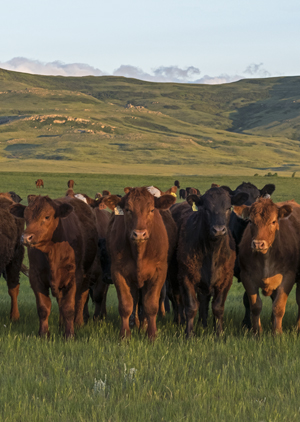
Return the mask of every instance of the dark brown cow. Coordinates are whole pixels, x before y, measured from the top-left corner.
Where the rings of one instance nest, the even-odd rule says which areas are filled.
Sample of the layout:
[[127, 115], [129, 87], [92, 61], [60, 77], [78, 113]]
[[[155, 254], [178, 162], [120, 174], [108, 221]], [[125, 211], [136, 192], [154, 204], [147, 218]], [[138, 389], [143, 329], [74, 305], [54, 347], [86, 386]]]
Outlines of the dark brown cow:
[[94, 214], [88, 205], [77, 199], [68, 197], [52, 200], [47, 196], [38, 196], [30, 195], [28, 199], [28, 207], [18, 204], [11, 207], [11, 213], [17, 216], [25, 218], [27, 228], [23, 235], [23, 242], [28, 247], [28, 253], [30, 268], [29, 275], [31, 286], [35, 294], [40, 324], [39, 335], [49, 335], [48, 320], [51, 308], [51, 300], [49, 296], [49, 288], [58, 302], [60, 313], [60, 322], [65, 324], [65, 336], [69, 337], [74, 335], [74, 319], [77, 326], [83, 325], [83, 308], [88, 295], [90, 270], [93, 264], [97, 250], [97, 232]]
[[[282, 333], [282, 321], [288, 296], [295, 282], [299, 280], [300, 252], [300, 206], [295, 203], [289, 202], [278, 205], [273, 203], [271, 199], [261, 199], [249, 206], [235, 207], [235, 212], [243, 218], [247, 218], [251, 221], [246, 228], [241, 242], [239, 246], [240, 276], [249, 298], [252, 320], [252, 325], [254, 333], [262, 332], [260, 317], [262, 302], [259, 296], [259, 288], [262, 292], [265, 296], [270, 296], [274, 299], [272, 316], [273, 326], [273, 332]], [[300, 328], [300, 317], [298, 313], [298, 331]], [[297, 293], [297, 302], [300, 307], [299, 295]]]
[[74, 180], [70, 179], [67, 183], [67, 185], [69, 189], [73, 189], [73, 188], [75, 184]]
[[22, 264], [24, 253], [24, 248], [20, 241], [24, 228], [25, 219], [19, 219], [10, 214], [9, 207], [15, 203], [12, 200], [1, 197], [0, 200], [0, 276], [2, 273], [6, 280], [8, 288], [8, 292], [11, 298], [11, 307], [10, 316], [11, 320], [18, 320], [20, 315], [19, 314], [17, 297], [19, 292], [19, 276]]
[[186, 190], [187, 196], [190, 195], [196, 195], [200, 196], [200, 191], [196, 188], [191, 187], [187, 187]]
[[44, 189], [44, 183], [42, 179], [37, 179], [35, 182], [37, 188], [43, 187]]
[[[178, 217], [177, 222], [180, 229], [177, 253], [178, 269], [178, 279], [184, 305], [187, 324], [186, 331], [188, 337], [193, 331], [193, 322], [200, 304], [200, 315], [204, 328], [207, 324], [207, 311], [210, 298], [213, 294], [212, 308], [216, 323], [217, 334], [221, 334], [223, 327], [223, 317], [225, 300], [232, 283], [235, 255], [235, 244], [228, 228], [231, 208], [232, 204], [243, 204], [249, 196], [243, 193], [231, 196], [226, 187], [221, 188], [211, 188], [200, 198], [196, 195], [188, 196], [189, 204], [195, 203], [199, 210], [193, 211], [191, 207], [188, 212], [186, 203], [180, 204], [182, 208], [182, 218]], [[179, 215], [178, 206], [172, 213]]]
[[158, 311], [160, 294], [167, 275], [169, 242], [166, 228], [159, 210], [167, 210], [177, 199], [171, 195], [164, 195], [158, 198], [153, 196], [145, 187], [131, 189], [122, 199], [114, 195], [104, 198], [104, 203], [115, 212], [110, 222], [108, 232], [108, 247], [112, 263], [112, 278], [117, 290], [119, 305], [119, 311], [122, 321], [120, 333], [121, 337], [130, 337], [131, 333], [129, 325], [129, 318], [138, 301], [140, 293], [142, 299], [143, 311], [148, 323], [147, 334], [150, 339], [154, 339], [156, 335], [156, 318]]

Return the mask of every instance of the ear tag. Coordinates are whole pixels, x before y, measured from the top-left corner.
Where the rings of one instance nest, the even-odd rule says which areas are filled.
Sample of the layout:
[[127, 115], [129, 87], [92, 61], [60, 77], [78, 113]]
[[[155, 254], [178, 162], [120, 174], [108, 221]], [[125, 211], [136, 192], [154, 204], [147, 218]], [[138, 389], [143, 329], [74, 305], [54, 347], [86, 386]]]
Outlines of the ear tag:
[[193, 202], [192, 209], [194, 211], [198, 211], [198, 207], [197, 206], [195, 203], [196, 202]]
[[176, 199], [177, 197], [177, 195], [173, 192], [171, 192], [171, 195], [175, 197]]
[[124, 215], [124, 213], [120, 206], [118, 206], [114, 208], [114, 214], [117, 215]]

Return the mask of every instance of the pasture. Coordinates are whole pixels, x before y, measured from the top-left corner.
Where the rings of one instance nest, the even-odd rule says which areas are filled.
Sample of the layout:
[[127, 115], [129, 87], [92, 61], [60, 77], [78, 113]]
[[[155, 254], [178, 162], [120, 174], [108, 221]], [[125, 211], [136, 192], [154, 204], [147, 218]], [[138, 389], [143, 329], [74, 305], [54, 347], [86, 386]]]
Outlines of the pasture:
[[[1, 355], [0, 414], [1, 421], [71, 421], [259, 421], [298, 421], [300, 417], [299, 389], [300, 381], [299, 339], [295, 329], [297, 309], [294, 288], [289, 297], [283, 324], [283, 336], [272, 336], [270, 323], [271, 309], [271, 299], [263, 297], [262, 324], [264, 331], [260, 338], [254, 338], [252, 334], [241, 328], [243, 313], [242, 297], [244, 291], [243, 286], [234, 281], [225, 305], [225, 333], [219, 340], [215, 337], [210, 310], [209, 328], [205, 331], [198, 327], [193, 338], [186, 341], [183, 328], [172, 325], [172, 315], [158, 321], [158, 339], [151, 345], [142, 332], [134, 330], [131, 341], [120, 341], [118, 336], [120, 324], [114, 287], [110, 286], [108, 298], [108, 315], [105, 321], [97, 324], [90, 320], [86, 326], [76, 331], [75, 340], [65, 341], [58, 328], [58, 307], [54, 299], [49, 324], [51, 336], [49, 341], [37, 337], [38, 319], [34, 296], [27, 278], [22, 274], [19, 298], [20, 321], [15, 323], [9, 321], [10, 300], [4, 278], [0, 278], [0, 351]], [[0, 192], [14, 190], [26, 201], [26, 195], [36, 193], [58, 198], [66, 192], [68, 179], [75, 179], [75, 192], [84, 192], [91, 196], [104, 189], [121, 194], [124, 186], [156, 185], [164, 190], [172, 186], [176, 177], [101, 175], [96, 174], [0, 173]], [[179, 177], [181, 187], [191, 186], [199, 188], [202, 194], [212, 183], [225, 184], [234, 189], [243, 181], [249, 181], [261, 188], [267, 183], [275, 183], [274, 202], [293, 198], [300, 202], [300, 180], [296, 178], [242, 177], [191, 177]], [[44, 180], [45, 188], [36, 189], [35, 182], [38, 177]], [[90, 303], [91, 315], [94, 306]]]

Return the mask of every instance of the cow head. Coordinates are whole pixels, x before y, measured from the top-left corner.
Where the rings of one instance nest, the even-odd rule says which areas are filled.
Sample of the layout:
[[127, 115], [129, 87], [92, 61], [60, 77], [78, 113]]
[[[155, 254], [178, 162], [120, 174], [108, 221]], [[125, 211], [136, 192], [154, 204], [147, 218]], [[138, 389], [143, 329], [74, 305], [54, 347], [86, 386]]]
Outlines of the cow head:
[[228, 187], [224, 186], [222, 188], [218, 187], [210, 188], [204, 195], [200, 197], [197, 195], [188, 195], [187, 201], [191, 206], [194, 202], [200, 212], [205, 212], [205, 217], [208, 229], [209, 229], [209, 235], [212, 240], [216, 240], [227, 234], [231, 210], [232, 205], [241, 205], [247, 201], [248, 197], [248, 193], [239, 193], [232, 195], [231, 191]]
[[160, 197], [155, 197], [148, 191], [146, 187], [142, 187], [140, 188], [131, 188], [125, 196], [121, 198], [115, 195], [108, 196], [102, 200], [106, 205], [106, 206], [113, 210], [117, 208], [122, 210], [124, 216], [126, 231], [132, 241], [136, 243], [147, 241], [150, 237], [154, 218], [158, 210], [166, 210], [177, 201], [173, 195], [164, 195]]
[[40, 196], [30, 195], [28, 198], [28, 207], [18, 204], [14, 205], [10, 208], [10, 212], [17, 217], [25, 218], [26, 225], [26, 229], [23, 234], [22, 239], [23, 243], [27, 246], [32, 246], [37, 247], [51, 241], [54, 232], [58, 225], [60, 218], [65, 218], [73, 211], [73, 207], [67, 203], [63, 203], [58, 205], [47, 196]]
[[275, 185], [273, 184], [266, 184], [262, 189], [258, 189], [256, 186], [249, 182], [243, 182], [242, 184], [238, 186], [235, 190], [230, 192], [233, 195], [242, 192], [248, 193], [249, 196], [247, 202], [246, 200], [246, 205], [250, 205], [260, 198], [269, 198], [274, 191], [275, 189]]
[[290, 205], [286, 204], [279, 207], [268, 198], [261, 198], [250, 206], [244, 205], [240, 207], [235, 207], [234, 211], [242, 218], [248, 219], [250, 222], [250, 228], [252, 240], [251, 241], [251, 247], [254, 252], [258, 252], [266, 254], [273, 243], [275, 239], [276, 233], [279, 229], [279, 220], [282, 219], [288, 218], [292, 212], [292, 208]]

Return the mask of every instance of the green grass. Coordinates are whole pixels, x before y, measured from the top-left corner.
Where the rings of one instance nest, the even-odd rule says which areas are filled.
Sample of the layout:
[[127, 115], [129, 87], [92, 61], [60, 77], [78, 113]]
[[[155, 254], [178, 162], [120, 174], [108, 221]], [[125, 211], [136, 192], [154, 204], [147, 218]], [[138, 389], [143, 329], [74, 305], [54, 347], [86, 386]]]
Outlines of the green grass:
[[[58, 308], [54, 299], [49, 324], [51, 335], [50, 341], [37, 338], [38, 320], [34, 295], [26, 278], [22, 274], [19, 298], [20, 321], [15, 323], [9, 321], [10, 302], [5, 281], [0, 278], [0, 364], [1, 368], [0, 389], [0, 420], [8, 422], [47, 421], [51, 422], [96, 421], [227, 421], [269, 421], [298, 421], [300, 416], [299, 394], [300, 380], [299, 339], [295, 330], [297, 310], [294, 289], [290, 295], [283, 323], [283, 336], [272, 337], [270, 323], [271, 299], [263, 297], [262, 323], [264, 331], [259, 339], [241, 328], [243, 286], [234, 281], [225, 306], [225, 334], [219, 339], [215, 338], [210, 310], [209, 328], [204, 332], [200, 327], [192, 339], [186, 341], [183, 328], [172, 325], [171, 316], [158, 320], [158, 339], [151, 345], [142, 332], [134, 331], [131, 341], [120, 341], [118, 335], [120, 324], [114, 287], [110, 286], [108, 298], [108, 315], [106, 321], [99, 323], [88, 322], [86, 326], [76, 331], [76, 338], [71, 341], [65, 341], [58, 328]], [[0, 177], [0, 191], [14, 190], [24, 198], [30, 193], [38, 192], [55, 197], [64, 194], [69, 176], [76, 181], [76, 191], [92, 195], [98, 190], [109, 189], [114, 193], [122, 193], [124, 186], [154, 184], [165, 190], [173, 184], [174, 178], [149, 176], [74, 174], [7, 173], [1, 172]], [[256, 177], [245, 179], [255, 183], [261, 189], [265, 183], [276, 183], [276, 190], [272, 198], [276, 201], [294, 198], [300, 202], [299, 180], [295, 178], [270, 178]], [[198, 187], [203, 193], [212, 182], [229, 185], [233, 189], [242, 181], [243, 177], [194, 177], [180, 177], [181, 185]], [[34, 182], [40, 175], [44, 179], [45, 189], [36, 190]], [[134, 380], [129, 377], [131, 367], [136, 369]], [[90, 302], [90, 313], [94, 307]]]
[[191, 175], [218, 174], [239, 175], [264, 174], [265, 170], [278, 171], [286, 175], [299, 170], [300, 154], [299, 146], [300, 134], [300, 77], [272, 78], [240, 81], [236, 83], [216, 86], [187, 84], [153, 83], [118, 77], [85, 77], [79, 78], [30, 75], [0, 69], [0, 163], [3, 170], [13, 170], [17, 167], [28, 172], [34, 166], [50, 172], [52, 167], [59, 172], [71, 171], [74, 167], [83, 172], [99, 172], [99, 167], [108, 173], [125, 173], [127, 166], [132, 174], [159, 174], [164, 175], [177, 173]]

